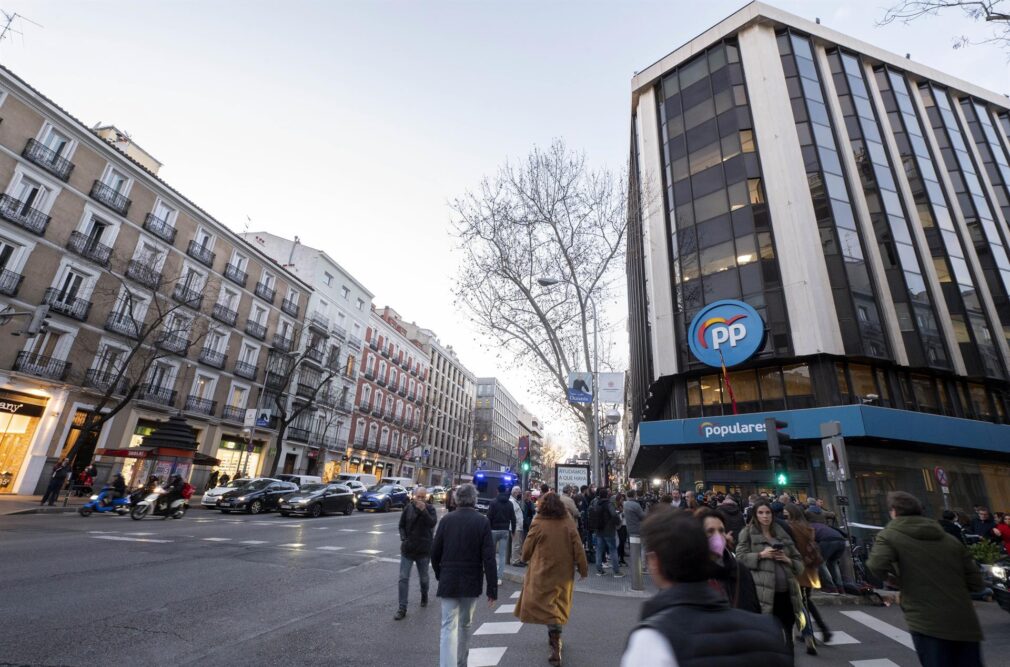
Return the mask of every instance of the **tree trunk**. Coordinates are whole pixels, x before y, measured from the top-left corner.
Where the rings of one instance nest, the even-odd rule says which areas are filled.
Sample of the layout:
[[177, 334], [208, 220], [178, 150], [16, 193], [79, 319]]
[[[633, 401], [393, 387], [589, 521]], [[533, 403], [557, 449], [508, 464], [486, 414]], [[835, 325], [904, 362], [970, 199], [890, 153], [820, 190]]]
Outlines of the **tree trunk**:
[[264, 471], [264, 476], [272, 476], [276, 474], [279, 466], [282, 448], [282, 444], [286, 432], [287, 424], [283, 420], [278, 420], [278, 430], [275, 442], [275, 453], [269, 470]]

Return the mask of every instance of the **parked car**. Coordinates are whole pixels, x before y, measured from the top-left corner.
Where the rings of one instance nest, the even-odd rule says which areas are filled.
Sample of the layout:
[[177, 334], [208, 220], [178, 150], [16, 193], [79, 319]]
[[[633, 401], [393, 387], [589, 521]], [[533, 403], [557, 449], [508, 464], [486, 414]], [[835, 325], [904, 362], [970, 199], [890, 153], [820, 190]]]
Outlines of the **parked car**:
[[276, 479], [287, 482], [293, 483], [300, 487], [306, 484], [315, 483], [322, 483], [322, 479], [318, 476], [291, 474], [282, 474], [276, 475]]
[[229, 513], [233, 511], [245, 511], [251, 514], [255, 514], [276, 509], [282, 497], [298, 490], [297, 486], [293, 483], [264, 478], [255, 480], [243, 487], [226, 492], [218, 499], [217, 508], [224, 513]]
[[331, 483], [341, 484], [350, 488], [355, 497], [355, 500], [368, 490], [367, 486], [358, 480], [336, 480]]
[[359, 496], [357, 503], [358, 509], [362, 511], [369, 509], [386, 512], [393, 508], [404, 508], [409, 500], [409, 496], [406, 490], [402, 486], [383, 484], [378, 484], [371, 487], [364, 493]]
[[991, 587], [996, 601], [1002, 609], [1010, 612], [1010, 558], [1004, 557], [990, 568], [990, 572], [992, 579]]
[[432, 503], [437, 504], [444, 503], [446, 494], [445, 488], [440, 486], [436, 486], [431, 488], [430, 495]]
[[400, 486], [412, 490], [416, 485], [412, 478], [408, 477], [404, 477], [384, 476], [378, 483]]
[[303, 485], [298, 491], [283, 496], [279, 503], [279, 511], [282, 516], [288, 516], [292, 514], [302, 514], [314, 517], [324, 514], [341, 512], [345, 515], [349, 515], [353, 512], [355, 501], [354, 495], [350, 488], [345, 485], [335, 484], [312, 483]]
[[216, 487], [207, 491], [202, 495], [201, 502], [201, 506], [212, 509], [216, 509], [217, 501], [221, 496], [227, 492], [244, 486], [253, 481], [253, 478], [238, 478], [230, 481], [227, 484]]
[[330, 480], [339, 483], [344, 484], [350, 481], [358, 482], [368, 487], [378, 483], [378, 478], [375, 474], [357, 473], [340, 473], [337, 480]]

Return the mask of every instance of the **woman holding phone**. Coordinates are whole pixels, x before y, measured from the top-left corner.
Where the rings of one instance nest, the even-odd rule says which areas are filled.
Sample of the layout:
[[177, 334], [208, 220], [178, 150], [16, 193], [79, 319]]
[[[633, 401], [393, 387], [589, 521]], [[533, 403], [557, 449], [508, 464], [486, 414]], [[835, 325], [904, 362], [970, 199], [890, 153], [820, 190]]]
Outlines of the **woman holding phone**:
[[[802, 617], [803, 609], [802, 598], [797, 578], [805, 569], [802, 558], [793, 541], [784, 529], [775, 522], [769, 501], [762, 499], [754, 504], [749, 523], [740, 533], [735, 555], [751, 571], [756, 587], [762, 613], [771, 613], [779, 619], [785, 631], [787, 643], [793, 647], [793, 629], [797, 616]], [[813, 637], [807, 633], [806, 637], [808, 653], [816, 653], [813, 643]]]

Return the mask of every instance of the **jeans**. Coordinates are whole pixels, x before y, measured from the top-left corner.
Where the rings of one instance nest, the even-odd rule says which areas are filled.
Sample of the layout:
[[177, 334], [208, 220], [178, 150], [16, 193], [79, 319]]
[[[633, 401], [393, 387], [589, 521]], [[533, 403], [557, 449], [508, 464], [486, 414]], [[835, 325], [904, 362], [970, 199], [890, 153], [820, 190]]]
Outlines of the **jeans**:
[[476, 604], [478, 598], [441, 598], [442, 612], [440, 643], [440, 654], [439, 667], [466, 667], [468, 660], [468, 647], [470, 631]]
[[796, 617], [789, 591], [774, 592], [772, 615], [778, 619], [784, 629], [788, 646], [791, 650], [793, 646], [793, 629]]
[[414, 559], [401, 555], [400, 563], [399, 586], [399, 608], [404, 609], [407, 607], [408, 599], [408, 594], [411, 566], [416, 563], [419, 579], [421, 591], [423, 595], [427, 594], [429, 586], [429, 566], [430, 558], [426, 556]]
[[595, 558], [597, 572], [603, 574], [602, 562], [604, 549], [607, 550], [614, 576], [620, 574], [619, 564], [619, 560], [617, 552], [617, 543], [616, 536], [607, 536], [597, 533], [596, 536], [596, 560]]
[[517, 529], [512, 539], [511, 562], [515, 564], [522, 562], [522, 548], [524, 536], [524, 532], [520, 529]]
[[832, 540], [819, 543], [822, 556], [824, 561], [819, 568], [819, 575], [823, 583], [829, 586], [840, 589], [844, 588], [844, 582], [840, 567], [840, 561], [845, 552], [845, 542], [841, 540]]
[[501, 580], [503, 577], [504, 567], [508, 556], [509, 530], [492, 530], [492, 535], [495, 547], [497, 562], [497, 579]]
[[983, 666], [980, 644], [979, 642], [970, 642], [946, 640], [911, 631], [911, 636], [922, 667], [946, 667], [956, 665], [960, 667], [979, 667]]
[[60, 479], [61, 480], [54, 480], [50, 482], [45, 493], [42, 498], [40, 504], [46, 504], [53, 505], [58, 498], [59, 494], [62, 489], [64, 480]]

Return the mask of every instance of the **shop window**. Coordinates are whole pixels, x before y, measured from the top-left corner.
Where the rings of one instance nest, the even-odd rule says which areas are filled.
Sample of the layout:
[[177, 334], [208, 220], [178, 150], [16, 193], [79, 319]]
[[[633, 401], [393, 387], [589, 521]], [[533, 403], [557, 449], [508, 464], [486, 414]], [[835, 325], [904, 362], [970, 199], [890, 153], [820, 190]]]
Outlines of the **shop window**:
[[8, 392], [0, 392], [1, 401], [8, 406], [7, 411], [16, 407], [16, 411], [0, 412], [0, 494], [11, 493], [15, 490], [14, 483], [23, 464], [28, 460], [29, 448], [34, 437], [39, 420], [43, 416], [46, 404], [46, 400]]
[[972, 409], [977, 419], [991, 420], [993, 416], [985, 387], [977, 384], [970, 384], [969, 387]]
[[756, 374], [754, 371], [742, 371], [729, 374], [729, 384], [736, 402], [738, 411], [742, 413], [757, 412], [761, 410], [761, 406]]
[[783, 367], [783, 375], [788, 405], [790, 409], [813, 407], [813, 394], [809, 368], [805, 363], [796, 365]]
[[849, 364], [848, 368], [852, 386], [852, 390], [856, 397], [861, 400], [872, 394], [880, 396], [880, 393], [875, 383], [873, 369], [869, 366], [857, 364]]
[[932, 378], [926, 376], [916, 375], [911, 376], [911, 383], [917, 405], [920, 411], [936, 414], [940, 412], [935, 388]]
[[853, 402], [853, 397], [852, 397], [848, 381], [843, 364], [836, 363], [835, 368], [837, 383], [842, 402], [845, 403], [849, 403]]

